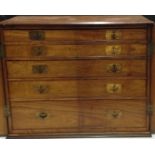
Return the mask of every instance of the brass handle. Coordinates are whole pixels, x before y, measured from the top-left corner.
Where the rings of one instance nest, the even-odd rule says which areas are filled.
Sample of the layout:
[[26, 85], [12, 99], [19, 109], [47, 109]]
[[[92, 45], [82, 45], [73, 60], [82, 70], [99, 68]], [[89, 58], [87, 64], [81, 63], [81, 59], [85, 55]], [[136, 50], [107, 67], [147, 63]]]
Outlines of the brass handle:
[[117, 35], [115, 31], [113, 31], [111, 37], [114, 41], [115, 40], [117, 39]]
[[48, 66], [46, 65], [33, 65], [32, 68], [32, 72], [34, 73], [41, 74], [49, 72], [48, 71]]
[[45, 39], [45, 35], [44, 31], [30, 31], [29, 34], [29, 38], [32, 40], [44, 40]]
[[121, 72], [122, 66], [119, 64], [109, 64], [107, 67], [107, 71], [109, 72], [116, 73]]
[[112, 49], [112, 53], [113, 55], [120, 54], [121, 50], [120, 46], [113, 46]]
[[118, 118], [123, 114], [119, 111], [113, 111], [111, 115], [112, 115], [113, 118]]
[[118, 91], [119, 87], [116, 87], [118, 86], [114, 84], [112, 88], [110, 89], [114, 92]]
[[48, 86], [46, 86], [40, 85], [36, 87], [37, 92], [40, 94], [44, 94], [48, 93], [49, 89]]
[[106, 33], [106, 39], [109, 40], [116, 40], [120, 39], [121, 35], [121, 32], [118, 30], [108, 30]]
[[39, 114], [39, 118], [44, 119], [48, 117], [48, 114], [44, 112], [40, 112]]
[[120, 84], [107, 84], [107, 92], [110, 93], [120, 93], [122, 90], [122, 85]]
[[32, 53], [31, 51], [32, 55], [33, 56], [41, 56], [46, 54], [46, 48], [43, 46], [33, 46], [31, 49]]
[[105, 50], [107, 55], [120, 55], [121, 53], [122, 47], [119, 45], [110, 45], [106, 46]]

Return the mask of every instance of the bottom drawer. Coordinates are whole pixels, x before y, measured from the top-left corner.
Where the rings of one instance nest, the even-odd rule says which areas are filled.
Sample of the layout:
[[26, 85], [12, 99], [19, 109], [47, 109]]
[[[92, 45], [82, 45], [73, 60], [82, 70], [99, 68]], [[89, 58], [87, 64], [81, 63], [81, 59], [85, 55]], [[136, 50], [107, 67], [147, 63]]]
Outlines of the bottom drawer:
[[146, 102], [144, 101], [138, 101], [122, 100], [118, 101], [114, 100], [103, 100], [105, 101], [89, 102], [84, 102], [86, 103], [82, 105], [82, 111], [83, 117], [82, 121], [83, 127], [83, 131], [106, 131], [110, 132], [121, 131], [133, 131], [137, 130], [146, 129], [147, 127], [147, 123], [146, 106]]
[[10, 128], [10, 134], [28, 134], [47, 133], [51, 134], [56, 133], [93, 133], [116, 132], [134, 132], [143, 131], [143, 132], [147, 131], [147, 126], [146, 103], [145, 101], [137, 100], [88, 100], [82, 101], [55, 101], [31, 102], [11, 102], [10, 108], [11, 107]]

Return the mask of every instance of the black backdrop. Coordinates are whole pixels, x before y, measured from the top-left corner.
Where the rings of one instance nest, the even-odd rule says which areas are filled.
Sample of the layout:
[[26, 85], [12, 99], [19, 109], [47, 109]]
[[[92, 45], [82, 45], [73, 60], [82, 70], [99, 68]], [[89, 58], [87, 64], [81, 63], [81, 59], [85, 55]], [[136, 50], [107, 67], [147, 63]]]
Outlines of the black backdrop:
[[[0, 20], [7, 19], [15, 16], [13, 15], [0, 15]], [[155, 15], [144, 15], [144, 16], [153, 21], [155, 21]]]
[[145, 17], [155, 22], [155, 15], [144, 15]]
[[1, 20], [7, 19], [15, 16], [12, 15], [0, 15], [0, 20]]

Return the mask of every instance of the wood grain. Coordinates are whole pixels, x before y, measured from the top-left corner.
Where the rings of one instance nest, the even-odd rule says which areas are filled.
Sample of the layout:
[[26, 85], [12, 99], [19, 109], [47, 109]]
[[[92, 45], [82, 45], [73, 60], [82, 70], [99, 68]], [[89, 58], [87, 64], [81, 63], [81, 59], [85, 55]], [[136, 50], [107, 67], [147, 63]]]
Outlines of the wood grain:
[[142, 56], [146, 56], [147, 47], [146, 44], [121, 44], [117, 44], [111, 43], [95, 45], [96, 44], [90, 45], [92, 44], [82, 45], [64, 45], [56, 44], [58, 45], [42, 44], [40, 43], [36, 44], [20, 45], [18, 42], [18, 45], [8, 44], [7, 43], [5, 47], [6, 53], [6, 57], [9, 58], [18, 58], [16, 59], [25, 58], [40, 58], [47, 57], [45, 58], [52, 57], [85, 57], [92, 56], [90, 57], [97, 56]]
[[74, 61], [8, 61], [7, 63], [8, 77], [9, 79], [14, 78], [27, 78], [52, 77], [56, 78], [69, 77], [67, 78], [75, 77], [73, 78], [83, 77], [87, 78], [92, 77], [98, 77], [113, 76], [117, 77], [118, 76], [129, 76], [127, 77], [137, 76], [141, 78], [146, 76], [146, 61], [144, 60], [76, 60], [78, 61], [72, 60]]
[[[151, 26], [152, 22], [140, 16], [19, 16], [0, 23], [0, 29], [4, 30], [3, 39], [3, 43], [6, 57], [3, 58], [3, 74], [5, 85], [5, 96], [10, 109], [10, 114], [8, 118], [8, 131], [7, 136], [14, 136], [19, 137], [23, 136], [32, 138], [34, 136], [67, 136], [108, 135], [147, 135], [155, 131], [155, 118], [153, 113], [150, 121], [150, 114], [148, 110], [150, 103], [150, 71], [149, 60], [151, 37]], [[153, 107], [154, 110], [154, 89], [155, 85], [154, 64], [154, 57], [153, 55], [152, 68], [152, 75], [151, 92]], [[3, 105], [3, 99], [0, 98], [0, 109], [4, 114]], [[0, 90], [0, 96], [4, 93], [1, 85]], [[6, 119], [0, 115], [0, 121]], [[0, 75], [0, 85], [2, 80]]]
[[6, 136], [7, 132], [7, 128], [6, 124], [7, 126], [6, 121], [5, 113], [4, 109], [6, 109], [4, 107], [5, 101], [4, 97], [5, 99], [4, 94], [4, 89], [3, 80], [2, 76], [3, 78], [2, 67], [2, 63], [0, 59], [0, 136]]
[[[119, 97], [146, 97], [146, 90], [145, 86], [146, 84], [145, 80], [123, 80], [125, 79], [119, 80], [112, 80], [108, 79], [110, 80], [73, 80], [45, 81], [24, 81], [10, 82], [9, 85], [10, 99], [13, 100], [23, 100], [40, 99], [44, 99], [65, 98], [85, 98], [102, 97], [106, 98], [108, 97], [112, 98]], [[114, 86], [115, 89], [113, 93], [109, 89], [113, 89]], [[119, 87], [120, 88], [115, 88], [115, 87]]]
[[132, 24], [136, 25], [143, 24], [152, 24], [153, 22], [142, 16], [124, 15], [110, 15], [87, 16], [82, 16], [84, 15], [78, 16], [71, 16], [73, 15], [67, 16], [55, 16], [51, 15], [53, 16], [19, 16], [12, 18], [8, 20], [3, 21], [0, 25], [2, 25], [6, 27], [10, 25], [13, 29], [13, 26], [23, 27], [21, 26], [25, 25], [29, 25], [31, 28], [37, 25], [43, 25], [44, 27], [48, 25], [50, 26], [55, 25], [77, 25], [92, 25], [90, 26], [97, 25], [113, 25], [111, 26], [118, 25], [125, 25], [129, 24], [131, 26]]
[[[78, 105], [75, 101], [75, 103], [69, 102], [44, 102], [36, 102], [38, 103], [33, 103], [29, 104], [25, 103], [16, 103], [12, 105], [12, 113], [13, 125], [13, 129], [36, 129], [57, 128], [78, 128], [79, 110]], [[38, 115], [43, 112], [47, 114], [47, 116], [46, 118], [42, 118]]]
[[82, 114], [83, 120], [83, 125], [85, 129], [86, 132], [87, 128], [92, 128], [92, 130], [90, 129], [89, 131], [93, 131], [93, 128], [111, 128], [110, 131], [116, 130], [121, 130], [122, 127], [130, 128], [134, 126], [135, 128], [137, 127], [141, 127], [145, 128], [147, 127], [147, 123], [146, 108], [145, 101], [125, 101], [127, 100], [119, 101], [110, 100], [106, 101], [92, 102], [87, 102], [87, 101], [82, 104], [82, 108], [83, 116]]
[[[151, 96], [152, 108], [153, 114], [152, 112], [151, 123], [151, 129], [154, 134], [155, 132], [155, 70], [154, 72], [155, 68], [155, 48], [153, 48], [152, 61], [151, 76], [152, 74], [151, 79]], [[155, 26], [154, 24], [153, 33], [153, 45], [155, 45]]]
[[[147, 38], [147, 36], [146, 29], [111, 29], [113, 30], [106, 29], [102, 30], [98, 29], [100, 30], [50, 30], [40, 31], [44, 33], [44, 40], [51, 41], [87, 41], [91, 40], [95, 41], [100, 40], [146, 40]], [[31, 40], [29, 34], [32, 31], [14, 30], [8, 30], [4, 31], [4, 38], [5, 42], [35, 42], [38, 40]], [[117, 32], [119, 33], [119, 37], [117, 39], [113, 39], [113, 33], [111, 32], [116, 32], [116, 36], [117, 36]], [[106, 37], [108, 32], [109, 36], [110, 37]], [[110, 35], [109, 33], [110, 30]], [[39, 30], [38, 32], [40, 32]]]
[[[76, 100], [74, 101], [62, 101], [40, 102], [35, 102], [31, 103], [23, 102], [11, 102], [12, 112], [12, 118], [10, 129], [10, 134], [14, 133], [21, 134], [32, 134], [34, 135], [38, 133], [49, 133], [47, 132], [54, 133], [77, 133], [75, 132], [82, 133], [99, 133], [108, 131], [112, 132], [143, 131], [148, 131], [148, 125], [146, 111], [146, 106], [145, 101], [141, 100], [120, 100], [116, 101], [112, 100], [94, 100], [80, 101]], [[40, 119], [37, 114], [41, 112], [45, 112], [49, 115], [44, 119]], [[112, 113], [118, 111], [122, 114], [118, 117], [114, 117]]]

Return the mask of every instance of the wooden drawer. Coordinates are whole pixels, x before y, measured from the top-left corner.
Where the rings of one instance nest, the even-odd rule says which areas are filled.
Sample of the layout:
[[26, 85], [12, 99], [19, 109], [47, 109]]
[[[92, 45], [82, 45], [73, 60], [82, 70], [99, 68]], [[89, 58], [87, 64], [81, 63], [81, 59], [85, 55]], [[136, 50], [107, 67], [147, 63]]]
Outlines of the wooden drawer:
[[34, 99], [39, 100], [39, 99], [68, 98], [103, 98], [115, 98], [134, 97], [145, 97], [146, 95], [146, 84], [145, 80], [130, 80], [122, 79], [118, 80], [110, 79], [112, 80], [109, 79], [105, 80], [67, 80], [61, 81], [63, 80], [53, 81], [15, 81], [9, 82], [9, 88], [10, 96], [11, 100], [29, 100]]
[[11, 102], [11, 107], [12, 111], [10, 123], [10, 133], [27, 134], [33, 134], [41, 132], [44, 133], [63, 133], [67, 132], [90, 133], [96, 133], [96, 132], [100, 133], [104, 131], [113, 132], [119, 131], [124, 132], [131, 131], [129, 132], [138, 131], [147, 131], [148, 125], [146, 113], [146, 105], [145, 101], [141, 100], [116, 100], [118, 101], [110, 100], [92, 100], [78, 101], [75, 100], [71, 101], [48, 101], [40, 102], [42, 101], [36, 102]]
[[24, 45], [18, 45], [8, 44], [5, 46], [6, 56], [8, 58], [46, 58], [53, 57], [51, 58], [59, 57], [57, 58], [64, 57], [81, 57], [110, 56], [146, 56], [147, 46], [146, 44], [110, 44], [104, 45], [106, 44], [99, 45], [101, 44], [96, 45], [91, 44], [83, 45], [82, 44], [78, 45], [54, 45], [44, 44]]
[[147, 38], [147, 36], [146, 29], [100, 29], [96, 30], [32, 30], [28, 31], [20, 30], [8, 30], [4, 31], [4, 38], [6, 42], [14, 42], [37, 41], [86, 41], [105, 40], [146, 40]]
[[71, 60], [69, 61], [8, 61], [7, 63], [8, 75], [9, 78], [26, 78], [30, 77], [34, 78], [43, 77], [54, 77], [58, 78], [67, 77], [91, 77], [112, 76], [136, 76], [145, 77], [146, 75], [146, 61], [144, 60]]
[[28, 103], [24, 102], [22, 103], [16, 102], [18, 103], [11, 103], [12, 113], [13, 129], [31, 129], [29, 130], [38, 129], [53, 129], [51, 128], [58, 129], [63, 129], [67, 131], [67, 129], [72, 128], [78, 128], [79, 122], [78, 123], [79, 117], [79, 112], [78, 105], [75, 101], [75, 103], [69, 102], [56, 102], [52, 101], [54, 102], [44, 102]]
[[132, 100], [122, 100], [118, 101], [110, 100], [105, 100], [101, 101], [96, 101], [98, 102], [89, 101], [84, 102], [81, 107], [83, 116], [82, 118], [83, 123], [84, 131], [88, 131], [89, 130], [90, 132], [95, 130], [98, 131], [102, 131], [103, 129], [106, 131], [121, 131], [126, 130], [130, 131], [134, 130], [131, 128], [142, 128], [147, 129], [148, 125], [147, 126], [146, 106], [146, 105], [145, 101]]

